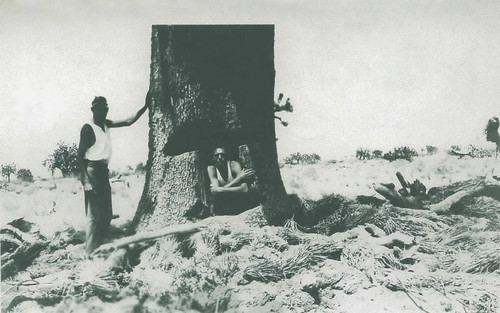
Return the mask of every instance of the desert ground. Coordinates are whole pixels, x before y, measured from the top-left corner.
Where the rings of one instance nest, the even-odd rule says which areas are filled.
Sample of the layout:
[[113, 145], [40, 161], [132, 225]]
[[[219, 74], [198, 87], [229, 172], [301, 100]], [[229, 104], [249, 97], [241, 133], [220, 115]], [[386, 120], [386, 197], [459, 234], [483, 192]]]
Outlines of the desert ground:
[[[21, 242], [43, 242], [34, 260], [2, 281], [2, 312], [453, 312], [498, 312], [500, 308], [500, 202], [488, 196], [472, 197], [459, 207], [444, 213], [395, 207], [386, 201], [377, 204], [357, 202], [360, 195], [386, 200], [374, 191], [374, 183], [398, 183], [395, 173], [400, 171], [408, 181], [420, 180], [427, 188], [438, 187], [437, 202], [456, 192], [482, 184], [496, 162], [493, 158], [461, 158], [443, 153], [417, 157], [411, 162], [402, 159], [391, 162], [382, 159], [360, 160], [349, 158], [334, 161], [324, 160], [312, 165], [285, 165], [280, 169], [287, 193], [296, 195], [305, 208], [327, 212], [306, 227], [301, 219], [295, 216], [282, 226], [266, 226], [258, 207], [239, 216], [209, 218], [201, 221], [205, 226], [192, 236], [172, 236], [128, 246], [127, 251], [142, 251], [138, 254], [125, 256], [117, 250], [86, 258], [83, 244], [85, 222], [82, 187], [75, 178], [37, 180], [33, 183], [4, 182], [0, 191], [0, 210], [3, 229], [20, 232]], [[131, 174], [112, 179], [114, 213], [120, 216], [113, 220], [109, 242], [130, 235], [128, 224], [133, 217], [144, 186], [144, 175]], [[29, 228], [6, 224], [21, 218], [32, 223]], [[12, 253], [2, 246], [2, 264], [6, 253]]]

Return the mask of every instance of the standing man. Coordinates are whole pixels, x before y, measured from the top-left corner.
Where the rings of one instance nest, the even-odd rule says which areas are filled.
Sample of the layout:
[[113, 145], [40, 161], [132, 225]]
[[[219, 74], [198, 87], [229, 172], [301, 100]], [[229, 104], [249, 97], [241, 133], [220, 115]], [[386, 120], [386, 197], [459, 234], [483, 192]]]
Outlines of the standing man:
[[219, 147], [214, 150], [214, 164], [208, 166], [207, 170], [211, 185], [211, 192], [213, 196], [212, 214], [223, 215], [228, 215], [237, 214], [259, 204], [256, 196], [249, 193], [248, 182], [254, 175], [254, 170], [250, 169], [242, 169], [240, 162], [228, 160], [226, 153], [226, 148]]
[[108, 111], [108, 105], [106, 100], [103, 96], [96, 97], [92, 102], [91, 108], [93, 115], [93, 119], [82, 127], [80, 134], [80, 140], [78, 150], [78, 160], [81, 174], [80, 179], [84, 188], [85, 198], [86, 230], [86, 250], [89, 255], [101, 245], [108, 229], [112, 218], [112, 213], [111, 190], [108, 177], [108, 165], [111, 155], [111, 144], [109, 132], [109, 128], [123, 127], [132, 125], [139, 119], [149, 106], [150, 102], [150, 95], [148, 91], [145, 105], [132, 117], [119, 121], [113, 121], [106, 119]]

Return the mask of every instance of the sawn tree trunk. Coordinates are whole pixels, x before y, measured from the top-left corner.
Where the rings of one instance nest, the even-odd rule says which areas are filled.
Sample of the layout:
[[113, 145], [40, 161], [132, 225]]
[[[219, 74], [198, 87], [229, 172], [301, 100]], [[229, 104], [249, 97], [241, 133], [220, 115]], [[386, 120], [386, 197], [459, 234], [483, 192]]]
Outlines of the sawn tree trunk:
[[143, 194], [134, 220], [139, 229], [154, 229], [185, 222], [187, 213], [210, 205], [209, 183], [206, 168], [211, 160], [213, 147], [222, 145], [240, 147], [245, 164], [251, 164], [256, 173], [257, 190], [263, 197], [263, 209], [270, 223], [279, 223], [288, 215], [287, 198], [278, 167], [275, 137], [273, 105], [274, 91], [274, 25], [182, 26], [152, 26], [152, 56], [150, 86], [152, 102], [149, 112], [149, 147], [148, 168]]

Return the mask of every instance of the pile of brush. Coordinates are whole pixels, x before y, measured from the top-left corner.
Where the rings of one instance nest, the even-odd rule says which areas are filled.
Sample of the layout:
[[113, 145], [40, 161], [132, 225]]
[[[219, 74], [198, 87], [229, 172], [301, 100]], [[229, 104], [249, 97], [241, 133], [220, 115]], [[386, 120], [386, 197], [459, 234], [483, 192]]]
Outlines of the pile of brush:
[[290, 247], [283, 255], [281, 260], [277, 261], [266, 259], [246, 267], [244, 271], [244, 278], [250, 281], [273, 282], [290, 278], [301, 271], [307, 269], [312, 265], [318, 264], [328, 258], [335, 258], [340, 256], [341, 249], [337, 243], [326, 239], [325, 242], [311, 242], [296, 246]]

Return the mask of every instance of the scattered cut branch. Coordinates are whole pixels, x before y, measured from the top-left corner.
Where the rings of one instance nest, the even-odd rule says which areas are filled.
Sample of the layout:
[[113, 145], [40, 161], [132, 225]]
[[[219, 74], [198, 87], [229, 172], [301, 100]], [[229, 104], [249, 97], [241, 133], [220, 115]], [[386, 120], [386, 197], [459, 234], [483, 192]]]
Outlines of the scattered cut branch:
[[362, 238], [373, 243], [377, 245], [384, 246], [388, 248], [392, 248], [395, 246], [404, 249], [415, 244], [414, 237], [404, 234], [398, 231], [385, 236], [378, 237], [374, 236], [372, 232], [366, 228], [371, 228], [370, 223], [364, 227], [360, 226], [349, 231], [338, 236], [337, 239], [342, 238]]
[[452, 150], [452, 151], [449, 152], [450, 155], [458, 156], [459, 158], [460, 159], [466, 156], [473, 157], [474, 157], [471, 152], [467, 153], [460, 153]]
[[500, 201], [500, 185], [483, 185], [481, 186], [477, 186], [473, 188], [466, 190], [459, 191], [440, 202], [439, 203], [430, 205], [431, 211], [438, 213], [443, 213], [448, 211], [454, 205], [462, 201], [464, 198], [469, 197], [488, 196]]
[[417, 198], [413, 196], [408, 197], [404, 197], [400, 195], [397, 191], [387, 188], [389, 187], [379, 184], [374, 186], [374, 190], [385, 198], [389, 200], [391, 204], [395, 206], [404, 208], [421, 209], [425, 209], [424, 204]]
[[122, 238], [101, 246], [93, 252], [94, 255], [108, 253], [129, 245], [135, 243], [150, 240], [152, 240], [169, 235], [178, 234], [184, 234], [193, 233], [201, 230], [204, 226], [199, 223], [194, 224], [190, 224], [176, 225], [168, 227], [164, 229], [139, 233], [134, 235]]
[[[21, 230], [11, 225], [13, 224], [4, 225], [0, 230], [0, 240], [2, 249], [1, 266], [1, 275], [3, 279], [13, 276], [19, 271], [29, 266], [34, 259], [46, 248], [49, 243], [42, 237], [37, 238], [29, 233], [25, 233]], [[24, 222], [24, 219], [19, 219], [12, 222]]]

